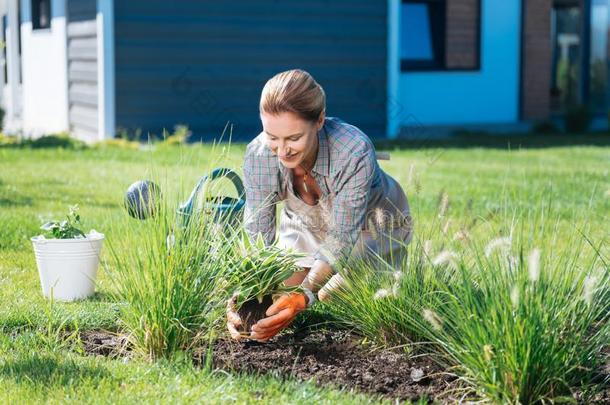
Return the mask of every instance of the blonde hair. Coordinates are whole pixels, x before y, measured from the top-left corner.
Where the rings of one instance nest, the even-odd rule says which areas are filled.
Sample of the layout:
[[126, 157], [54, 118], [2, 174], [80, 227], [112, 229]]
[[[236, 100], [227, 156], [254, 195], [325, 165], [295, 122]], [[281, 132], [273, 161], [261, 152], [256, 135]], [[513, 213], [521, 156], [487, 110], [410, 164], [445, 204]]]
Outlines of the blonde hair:
[[313, 78], [308, 72], [298, 69], [294, 69], [279, 73], [267, 81], [262, 91], [259, 108], [261, 113], [265, 113], [275, 115], [285, 112], [290, 112], [295, 114], [305, 121], [316, 122], [325, 108], [325, 103], [326, 99], [324, 90]]

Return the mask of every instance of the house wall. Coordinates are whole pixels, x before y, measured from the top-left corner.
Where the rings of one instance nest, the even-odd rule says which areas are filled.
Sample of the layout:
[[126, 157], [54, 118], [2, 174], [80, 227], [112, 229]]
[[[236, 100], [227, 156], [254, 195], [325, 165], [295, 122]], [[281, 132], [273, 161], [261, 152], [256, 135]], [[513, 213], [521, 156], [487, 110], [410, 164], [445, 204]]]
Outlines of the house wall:
[[172, 132], [174, 124], [183, 123], [189, 125], [196, 135], [209, 139], [220, 135], [227, 122], [233, 123], [233, 139], [251, 139], [261, 131], [258, 109], [260, 93], [266, 80], [280, 71], [298, 67], [309, 71], [324, 88], [327, 96], [327, 114], [339, 117], [360, 127], [372, 137], [385, 135], [387, 87], [387, 3], [380, 1], [358, 0], [314, 0], [306, 2], [278, 1], [274, 0], [221, 2], [209, 0], [171, 2], [159, 0], [116, 1], [114, 5], [116, 105], [116, 128], [138, 129], [160, 135], [164, 128]]
[[69, 118], [70, 130], [72, 134], [80, 139], [91, 141], [98, 139], [98, 77], [96, 0], [67, 0], [68, 27], [67, 31], [68, 55], [68, 86]]
[[393, 127], [420, 125], [445, 125], [507, 123], [517, 122], [519, 118], [520, 55], [521, 0], [481, 0], [481, 65], [478, 71], [395, 72], [398, 77], [398, 88], [395, 102], [396, 106], [394, 115], [389, 118]]
[[51, 2], [51, 25], [50, 29], [32, 30], [31, 7], [31, 0], [21, 0], [22, 20], [21, 30], [22, 40], [22, 81], [23, 101], [22, 114], [23, 132], [27, 135], [37, 135], [67, 131], [69, 127], [68, 122], [66, 34], [65, 0], [55, 0]]

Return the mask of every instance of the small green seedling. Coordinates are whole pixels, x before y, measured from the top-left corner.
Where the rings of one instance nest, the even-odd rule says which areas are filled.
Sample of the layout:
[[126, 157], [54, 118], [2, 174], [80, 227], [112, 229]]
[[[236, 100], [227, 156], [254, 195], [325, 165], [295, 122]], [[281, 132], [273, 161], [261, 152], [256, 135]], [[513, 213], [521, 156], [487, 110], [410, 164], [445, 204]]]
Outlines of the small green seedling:
[[61, 221], [51, 221], [42, 225], [40, 229], [46, 231], [45, 237], [57, 239], [71, 239], [81, 237], [85, 238], [85, 234], [76, 226], [82, 226], [79, 213], [78, 212], [79, 208], [77, 204], [70, 207], [70, 208], [65, 220]]

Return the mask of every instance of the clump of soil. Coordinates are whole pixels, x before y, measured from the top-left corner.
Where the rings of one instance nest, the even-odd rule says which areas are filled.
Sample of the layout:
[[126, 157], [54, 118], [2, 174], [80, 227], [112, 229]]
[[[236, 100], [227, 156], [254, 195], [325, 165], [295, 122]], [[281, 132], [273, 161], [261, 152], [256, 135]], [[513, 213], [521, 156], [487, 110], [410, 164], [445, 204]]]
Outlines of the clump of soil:
[[251, 327], [260, 320], [266, 317], [266, 311], [273, 303], [272, 295], [267, 295], [263, 297], [263, 301], [259, 303], [258, 299], [256, 298], [246, 301], [237, 311], [242, 321], [242, 325], [240, 327], [240, 332], [249, 333], [251, 332]]

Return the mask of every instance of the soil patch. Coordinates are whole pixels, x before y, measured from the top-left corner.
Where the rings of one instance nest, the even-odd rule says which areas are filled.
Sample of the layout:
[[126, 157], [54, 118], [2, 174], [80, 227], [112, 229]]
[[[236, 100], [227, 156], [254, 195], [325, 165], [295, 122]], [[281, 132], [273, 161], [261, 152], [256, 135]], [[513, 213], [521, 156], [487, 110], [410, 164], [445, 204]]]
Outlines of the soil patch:
[[[447, 391], [458, 386], [456, 378], [447, 374], [428, 357], [410, 357], [405, 354], [391, 351], [372, 351], [359, 343], [356, 337], [344, 331], [320, 331], [309, 334], [299, 334], [287, 333], [267, 343], [252, 342], [218, 341], [214, 348], [214, 367], [222, 369], [242, 372], [269, 373], [281, 377], [288, 377], [304, 380], [312, 379], [320, 384], [331, 384], [345, 389], [413, 401], [423, 398], [440, 400], [447, 399]], [[205, 351], [195, 357], [202, 363], [205, 359]]]
[[[270, 374], [283, 378], [294, 378], [300, 380], [313, 380], [322, 385], [333, 385], [344, 389], [379, 395], [389, 398], [416, 401], [422, 398], [443, 403], [454, 403], [462, 399], [457, 378], [447, 373], [427, 356], [411, 357], [400, 352], [385, 350], [372, 351], [358, 342], [359, 338], [345, 331], [317, 331], [307, 334], [302, 330], [296, 333], [285, 333], [267, 343], [221, 340], [215, 343], [213, 364], [215, 368], [230, 371]], [[80, 334], [85, 353], [113, 357], [128, 357], [130, 350], [126, 336], [103, 331], [87, 331]], [[594, 397], [594, 403], [610, 404], [610, 387], [606, 384]], [[194, 357], [195, 362], [201, 364], [205, 362], [206, 349], [202, 348]], [[610, 359], [602, 371], [600, 380], [610, 379]], [[574, 396], [579, 404], [585, 403], [578, 391]]]
[[[220, 340], [215, 343], [213, 350], [215, 368], [229, 371], [271, 374], [281, 378], [294, 378], [300, 380], [313, 380], [321, 385], [330, 384], [348, 390], [380, 395], [390, 398], [413, 401], [423, 398], [445, 402], [452, 402], [446, 391], [456, 387], [456, 379], [446, 373], [428, 357], [410, 357], [405, 354], [391, 351], [372, 351], [359, 343], [357, 337], [345, 331], [316, 331], [309, 334], [301, 333], [285, 333], [267, 343], [261, 343], [252, 341], [238, 342], [231, 340]], [[103, 331], [90, 331], [81, 333], [80, 337], [86, 353], [111, 357], [128, 357], [130, 350], [126, 336]], [[207, 350], [203, 347], [200, 352], [195, 352], [194, 359], [197, 364], [204, 364]]]
[[127, 336], [105, 331], [86, 331], [80, 333], [80, 337], [85, 353], [92, 355], [99, 355], [114, 358], [128, 356], [130, 349], [128, 345]]
[[271, 295], [265, 295], [261, 304], [256, 298], [247, 301], [237, 310], [243, 325], [240, 326], [241, 332], [250, 333], [252, 326], [260, 320], [265, 318], [267, 309], [274, 303]]

